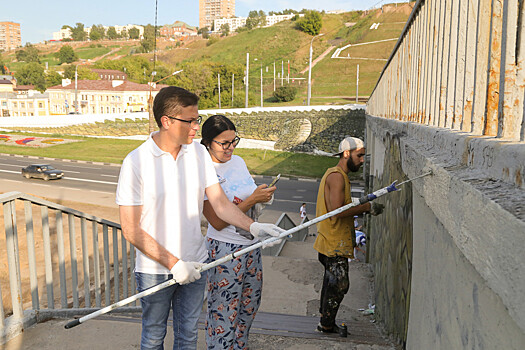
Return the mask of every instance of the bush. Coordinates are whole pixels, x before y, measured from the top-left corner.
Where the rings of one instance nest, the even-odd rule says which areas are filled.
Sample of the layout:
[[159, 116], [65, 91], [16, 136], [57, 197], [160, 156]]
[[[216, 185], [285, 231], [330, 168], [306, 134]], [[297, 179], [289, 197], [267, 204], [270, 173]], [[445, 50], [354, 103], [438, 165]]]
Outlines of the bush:
[[212, 45], [220, 40], [218, 39], [220, 38], [213, 36], [212, 36], [207, 40], [209, 41], [205, 44], [208, 46]]
[[279, 101], [280, 102], [286, 102], [294, 100], [297, 93], [297, 89], [295, 87], [289, 86], [284, 86], [277, 88], [273, 93], [273, 97]]
[[313, 36], [319, 34], [322, 26], [322, 17], [320, 13], [316, 11], [307, 11], [304, 17], [296, 21], [297, 28]]

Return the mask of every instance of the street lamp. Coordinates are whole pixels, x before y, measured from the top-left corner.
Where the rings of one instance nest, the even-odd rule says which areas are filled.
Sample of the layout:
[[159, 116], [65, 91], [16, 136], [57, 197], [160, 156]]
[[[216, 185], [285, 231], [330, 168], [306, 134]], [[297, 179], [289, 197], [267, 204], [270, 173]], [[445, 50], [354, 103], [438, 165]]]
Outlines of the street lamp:
[[323, 34], [318, 34], [312, 38], [310, 46], [309, 63], [308, 85], [307, 99], [307, 103], [308, 107], [310, 105], [311, 91], [311, 78], [312, 62], [312, 58], [313, 50], [312, 46], [313, 44], [313, 40], [317, 37], [325, 35]]
[[254, 61], [259, 61], [260, 63], [260, 83], [261, 81], [260, 90], [261, 88], [260, 96], [260, 104], [262, 108], [263, 106], [263, 77], [262, 64], [262, 60], [255, 58]]
[[153, 83], [153, 78], [156, 74], [156, 70], [151, 73], [151, 79], [149, 84], [150, 86], [148, 101], [149, 123], [149, 132], [150, 134], [156, 130], [156, 123], [153, 114], [153, 104], [152, 91], [153, 85], [155, 85], [160, 82], [168, 78], [177, 74], [181, 73], [183, 70], [178, 70], [167, 76], [161, 79], [154, 82]]

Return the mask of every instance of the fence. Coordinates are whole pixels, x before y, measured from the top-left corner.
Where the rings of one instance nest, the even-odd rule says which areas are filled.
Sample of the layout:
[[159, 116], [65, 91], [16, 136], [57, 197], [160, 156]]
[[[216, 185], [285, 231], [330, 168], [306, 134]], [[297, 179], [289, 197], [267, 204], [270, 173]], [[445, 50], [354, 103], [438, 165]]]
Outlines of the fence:
[[525, 2], [518, 0], [505, 0], [501, 1], [483, 0], [464, 1], [456, 0], [438, 0], [428, 1], [418, 0], [368, 102], [367, 114], [418, 123], [514, 141], [525, 141], [524, 109], [525, 91]]
[[67, 310], [99, 308], [105, 306], [135, 293], [135, 280], [132, 272], [134, 267], [134, 256], [131, 245], [123, 238], [119, 224], [99, 218], [38, 198], [17, 192], [11, 192], [0, 195], [0, 199], [3, 205], [3, 218], [5, 229], [5, 245], [2, 245], [0, 259], [0, 326], [2, 341], [6, 341], [28, 326], [53, 315], [68, 314]]
[[[55, 317], [70, 317], [87, 314], [135, 294], [136, 281], [133, 272], [135, 264], [133, 246], [124, 239], [119, 224], [93, 216], [29, 195], [18, 192], [10, 192], [0, 195], [0, 201], [3, 206], [3, 216], [0, 215], [0, 222], [5, 228], [5, 235], [0, 237], [0, 344], [5, 343], [31, 325]], [[284, 212], [276, 224], [285, 230], [296, 226]], [[263, 249], [263, 255], [279, 255], [286, 241], [282, 240], [281, 244]], [[112, 312], [138, 311], [140, 307], [134, 301], [130, 307], [120, 308]], [[302, 236], [302, 230], [295, 235]]]

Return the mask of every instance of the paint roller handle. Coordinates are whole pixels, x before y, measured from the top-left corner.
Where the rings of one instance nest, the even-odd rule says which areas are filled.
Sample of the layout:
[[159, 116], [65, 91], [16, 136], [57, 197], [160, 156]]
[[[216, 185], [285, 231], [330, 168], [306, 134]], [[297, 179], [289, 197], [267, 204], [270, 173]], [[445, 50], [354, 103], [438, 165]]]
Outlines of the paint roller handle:
[[69, 329], [74, 327], [80, 324], [80, 319], [77, 319], [73, 320], [69, 322], [64, 326], [66, 328], [64, 329]]

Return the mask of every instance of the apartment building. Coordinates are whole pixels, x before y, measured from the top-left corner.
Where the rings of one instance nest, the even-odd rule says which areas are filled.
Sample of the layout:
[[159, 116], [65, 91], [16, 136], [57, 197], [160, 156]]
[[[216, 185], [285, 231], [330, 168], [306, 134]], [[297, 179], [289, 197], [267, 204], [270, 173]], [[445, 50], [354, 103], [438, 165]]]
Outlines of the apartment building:
[[[221, 30], [222, 25], [228, 24], [231, 32], [235, 31], [238, 27], [244, 27], [246, 24], [247, 17], [236, 17], [234, 18], [225, 18], [215, 19], [214, 22], [213, 30], [217, 32]], [[295, 16], [295, 14], [290, 14], [288, 15], [276, 15], [266, 16], [266, 23], [264, 27], [268, 27], [280, 22], [287, 20], [289, 20]], [[299, 14], [299, 17], [303, 17], [305, 14]]]
[[75, 91], [75, 83], [68, 79], [64, 79], [61, 85], [54, 86], [47, 89], [49, 96], [50, 114], [54, 115], [61, 114], [66, 114], [75, 111], [75, 100], [78, 104], [78, 111], [82, 114], [100, 114], [123, 113], [147, 111], [150, 91], [153, 97], [166, 85], [158, 85], [150, 87], [148, 84], [140, 84], [128, 81], [118, 80], [81, 80], [77, 81], [77, 88]]
[[181, 21], [177, 21], [172, 24], [166, 25], [160, 28], [160, 35], [164, 37], [171, 38], [178, 38], [185, 37], [197, 34], [197, 28], [189, 25]]
[[0, 22], [0, 50], [7, 51], [15, 49], [22, 46], [21, 33], [20, 24], [13, 22]]
[[[139, 38], [143, 39], [144, 30], [144, 26], [128, 24], [123, 26], [115, 25], [114, 27], [116, 31], [119, 36], [125, 29], [128, 33], [130, 29], [135, 28], [139, 30]], [[60, 30], [57, 32], [53, 32], [52, 36], [54, 41], [60, 41], [66, 39], [72, 39], [72, 32], [69, 28], [65, 28]], [[84, 27], [84, 32], [89, 36], [92, 27]], [[106, 32], [109, 28], [109, 26], [103, 26]]]
[[236, 17], [234, 18], [225, 18], [215, 19], [214, 21], [213, 30], [217, 32], [221, 30], [221, 28], [224, 24], [228, 24], [229, 26], [230, 32], [235, 32], [238, 28], [246, 26], [246, 23], [247, 17]]
[[71, 39], [72, 37], [72, 33], [71, 29], [67, 28], [62, 28], [64, 29], [61, 29], [57, 32], [53, 32], [52, 34], [54, 42], [55, 41], [61, 41], [65, 39]]
[[199, 0], [199, 28], [203, 28], [206, 27], [211, 30], [213, 27], [215, 19], [224, 18], [231, 18], [235, 16], [235, 0]]

